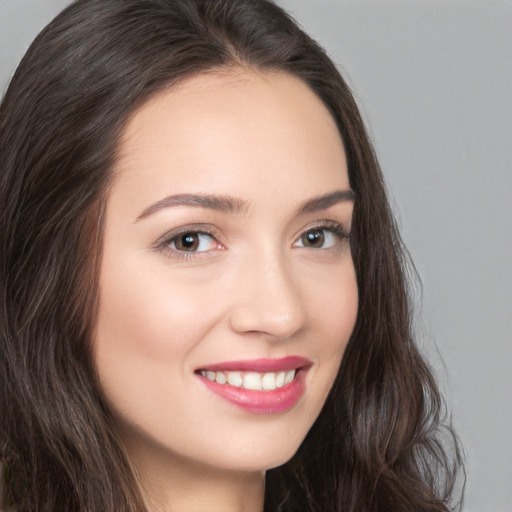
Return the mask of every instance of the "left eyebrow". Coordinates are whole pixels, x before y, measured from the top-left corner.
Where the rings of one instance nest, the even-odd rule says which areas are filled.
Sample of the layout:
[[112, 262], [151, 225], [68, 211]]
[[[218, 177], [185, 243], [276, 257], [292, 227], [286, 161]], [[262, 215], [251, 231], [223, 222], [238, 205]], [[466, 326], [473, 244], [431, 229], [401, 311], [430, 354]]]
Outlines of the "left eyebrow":
[[353, 191], [349, 189], [345, 190], [339, 190], [316, 197], [307, 201], [298, 209], [297, 213], [300, 215], [314, 212], [324, 210], [338, 203], [350, 201], [352, 203], [355, 199], [355, 195]]

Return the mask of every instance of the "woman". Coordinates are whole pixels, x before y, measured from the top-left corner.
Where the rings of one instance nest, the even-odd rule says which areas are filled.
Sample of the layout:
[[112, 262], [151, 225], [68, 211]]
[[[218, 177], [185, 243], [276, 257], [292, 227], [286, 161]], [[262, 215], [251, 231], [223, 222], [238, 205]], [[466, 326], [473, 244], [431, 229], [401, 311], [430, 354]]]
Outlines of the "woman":
[[445, 447], [441, 419], [441, 399], [432, 376], [412, 341], [403, 249], [390, 212], [380, 171], [351, 93], [329, 58], [279, 7], [265, 0], [80, 0], [71, 5], [38, 36], [18, 68], [0, 107], [0, 148], [2, 227], [1, 455], [9, 468], [10, 500], [16, 510], [49, 510], [446, 511], [456, 506], [452, 488], [460, 463], [456, 441], [453, 458]]

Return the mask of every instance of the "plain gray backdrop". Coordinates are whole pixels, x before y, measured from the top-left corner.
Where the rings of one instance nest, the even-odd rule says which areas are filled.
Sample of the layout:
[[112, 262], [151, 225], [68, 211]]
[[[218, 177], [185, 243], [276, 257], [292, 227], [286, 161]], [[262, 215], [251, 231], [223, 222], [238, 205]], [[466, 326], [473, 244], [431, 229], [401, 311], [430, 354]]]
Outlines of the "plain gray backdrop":
[[[341, 68], [355, 92], [375, 145], [404, 237], [423, 282], [423, 297], [417, 296], [419, 345], [428, 353], [440, 379], [466, 453], [468, 475], [465, 512], [512, 512], [512, 180], [512, 1], [503, 0], [280, 0], [310, 34], [317, 38]], [[7, 82], [32, 38], [69, 0], [0, 0], [0, 94], [4, 93]]]

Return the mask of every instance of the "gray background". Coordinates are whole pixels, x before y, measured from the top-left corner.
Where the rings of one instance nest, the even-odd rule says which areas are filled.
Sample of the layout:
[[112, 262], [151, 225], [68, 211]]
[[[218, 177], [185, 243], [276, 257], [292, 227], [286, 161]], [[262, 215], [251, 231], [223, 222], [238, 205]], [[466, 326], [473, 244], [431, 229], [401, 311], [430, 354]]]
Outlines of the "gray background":
[[[418, 331], [421, 344], [437, 370], [467, 456], [468, 479], [465, 511], [470, 512], [512, 512], [512, 321], [512, 199], [512, 2], [508, 0], [279, 0], [326, 49], [344, 71], [356, 93], [378, 153], [404, 237], [424, 283], [423, 296], [418, 295]], [[0, 0], [0, 90], [2, 94], [15, 66], [33, 37], [69, 1], [65, 0]]]

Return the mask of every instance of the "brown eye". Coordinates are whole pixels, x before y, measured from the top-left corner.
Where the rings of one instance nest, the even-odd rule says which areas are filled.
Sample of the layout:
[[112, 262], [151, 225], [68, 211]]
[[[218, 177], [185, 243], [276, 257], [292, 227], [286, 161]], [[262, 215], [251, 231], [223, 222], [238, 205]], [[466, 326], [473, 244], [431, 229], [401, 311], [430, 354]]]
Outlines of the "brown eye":
[[194, 251], [198, 249], [199, 243], [199, 237], [197, 233], [186, 233], [179, 236], [174, 242], [175, 246], [177, 250], [190, 251]]
[[325, 230], [321, 229], [314, 229], [305, 233], [301, 238], [301, 240], [303, 247], [312, 248], [322, 248], [324, 245], [326, 237], [325, 234]]
[[194, 232], [186, 232], [178, 235], [171, 239], [168, 245], [175, 250], [185, 252], [204, 252], [210, 250], [215, 240], [212, 236], [206, 233]]
[[343, 240], [349, 238], [349, 235], [343, 230], [339, 224], [327, 225], [314, 227], [304, 232], [296, 242], [296, 246], [311, 249], [329, 249], [334, 247], [339, 244]]

